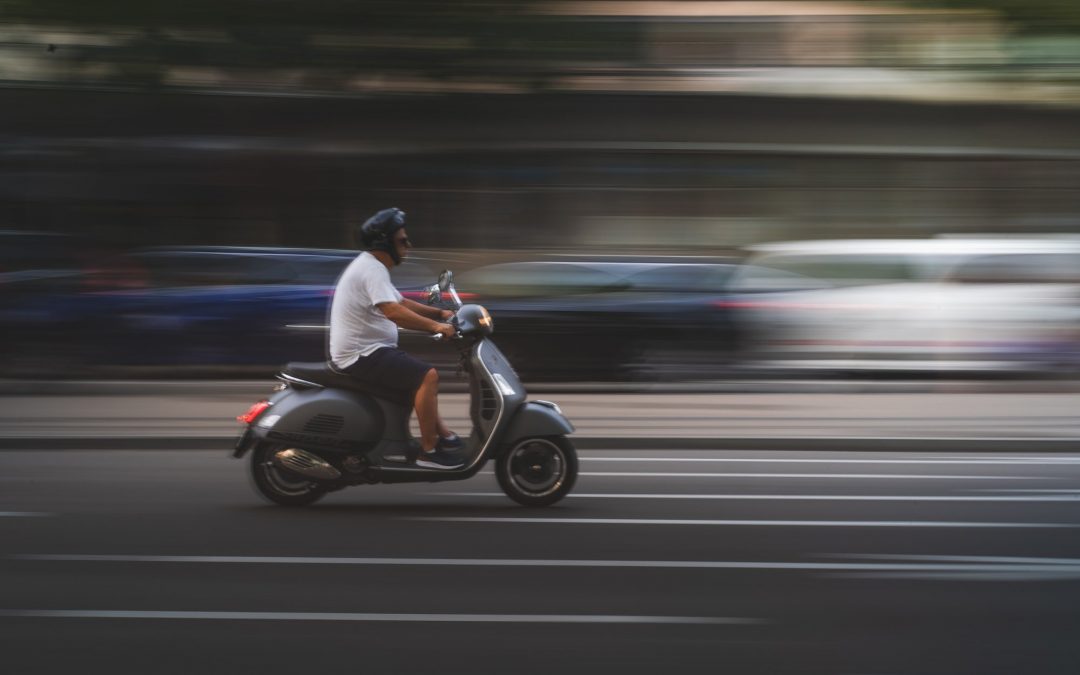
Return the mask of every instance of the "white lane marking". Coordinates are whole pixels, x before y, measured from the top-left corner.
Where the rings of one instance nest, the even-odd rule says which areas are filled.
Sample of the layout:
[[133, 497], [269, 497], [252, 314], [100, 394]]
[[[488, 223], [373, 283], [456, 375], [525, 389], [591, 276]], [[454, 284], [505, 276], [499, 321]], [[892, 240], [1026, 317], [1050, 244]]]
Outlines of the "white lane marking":
[[696, 463], [785, 463], [808, 464], [886, 464], [965, 465], [1022, 465], [1026, 464], [1041, 465], [1080, 465], [1080, 459], [1046, 458], [1026, 458], [955, 460], [931, 459], [819, 459], [779, 458], [756, 459], [752, 458], [707, 458], [703, 457], [685, 458], [643, 457], [595, 457], [579, 456], [581, 462], [650, 462], [673, 463], [681, 462]]
[[24, 512], [4, 511], [0, 511], [0, 517], [48, 517], [54, 515], [46, 512]]
[[837, 557], [876, 560], [908, 560], [944, 562], [981, 563], [1006, 564], [1034, 564], [1046, 566], [1080, 566], [1080, 558], [1050, 558], [1006, 556], [975, 556], [941, 555], [889, 554], [844, 554]]
[[[647, 494], [625, 493], [570, 493], [566, 499], [646, 499], [677, 500], [732, 500], [825, 501], [944, 502], [1080, 502], [1080, 494], [1061, 494], [1018, 496], [932, 496], [910, 495], [780, 495], [758, 494]], [[434, 494], [442, 496], [506, 498], [506, 494], [499, 492], [439, 492], [423, 494]]]
[[969, 490], [970, 492], [993, 493], [1009, 493], [1032, 494], [1044, 494], [1075, 495], [1080, 497], [1080, 490], [1076, 489], [1013, 489], [997, 488], [995, 489], [975, 489]]
[[885, 562], [813, 562], [733, 561], [542, 559], [412, 558], [367, 557], [216, 556], [40, 554], [8, 555], [9, 559], [33, 561], [72, 562], [122, 562], [145, 563], [322, 565], [517, 567], [592, 568], [794, 570], [799, 571], [951, 571], [1006, 572], [1048, 570], [1058, 573], [1065, 571], [1080, 572], [1080, 559], [959, 556], [845, 554], [834, 557], [889, 561]]
[[847, 572], [836, 574], [839, 578], [854, 579], [900, 579], [912, 581], [925, 580], [943, 581], [1002, 582], [1023, 582], [1074, 581], [1080, 577], [1080, 573], [1070, 570], [1040, 569], [1032, 571], [967, 571], [963, 570], [947, 571], [893, 571]]
[[858, 570], [844, 571], [840, 576], [850, 578], [929, 580], [1010, 581], [1034, 581], [1075, 580], [1080, 577], [1080, 559], [994, 556], [894, 555], [866, 554], [849, 554], [842, 557], [867, 560], [918, 561], [918, 565], [927, 562], [934, 564], [946, 563], [940, 570], [901, 569]]
[[1060, 461], [1064, 463], [1080, 463], [1080, 457], [1069, 454], [1064, 455], [1047, 455], [1043, 456], [1033, 455], [1012, 456], [1004, 455], [988, 455], [984, 456], [972, 455], [959, 455], [929, 456], [928, 459], [951, 461], [977, 460], [996, 461], [1016, 461], [1035, 460]]
[[967, 521], [837, 521], [787, 520], [723, 520], [701, 519], [644, 519], [562, 518], [492, 517], [402, 517], [401, 520], [440, 522], [508, 523], [592, 525], [665, 525], [688, 526], [748, 526], [823, 527], [887, 527], [910, 528], [1011, 528], [1022, 529], [1045, 528], [1078, 528], [1080, 524], [1062, 523], [991, 522]]
[[766, 623], [759, 619], [740, 617], [612, 615], [540, 614], [475, 614], [363, 613], [311, 612], [180, 611], [104, 610], [75, 610], [71, 609], [49, 610], [0, 609], [0, 617], [35, 618], [204, 620], [257, 621], [324, 621], [369, 622], [534, 623], [601, 624], [658, 624], [745, 625]]
[[1046, 477], [1016, 476], [939, 475], [883, 474], [818, 474], [796, 473], [792, 474], [780, 473], [713, 473], [691, 472], [579, 472], [580, 476], [645, 477], [696, 477], [751, 478], [819, 478], [881, 479], [956, 480], [1051, 480]]

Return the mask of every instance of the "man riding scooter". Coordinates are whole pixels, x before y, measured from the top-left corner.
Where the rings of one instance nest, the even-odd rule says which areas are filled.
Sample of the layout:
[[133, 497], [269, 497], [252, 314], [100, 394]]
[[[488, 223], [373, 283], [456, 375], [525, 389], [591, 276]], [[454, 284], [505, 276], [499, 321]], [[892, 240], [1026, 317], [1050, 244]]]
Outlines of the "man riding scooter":
[[[270, 397], [257, 402], [236, 419], [245, 426], [231, 456], [238, 459], [250, 453], [250, 475], [258, 494], [277, 505], [298, 507], [313, 504], [327, 494], [350, 486], [464, 480], [477, 475], [489, 460], [494, 462], [496, 480], [506, 495], [523, 506], [540, 507], [557, 503], [572, 490], [578, 471], [577, 452], [567, 437], [575, 428], [553, 401], [531, 400], [511, 364], [493, 342], [494, 320], [482, 305], [461, 303], [450, 269], [440, 273], [438, 284], [428, 288], [428, 303], [440, 303], [445, 292], [457, 308], [448, 325], [439, 320], [448, 318], [448, 312], [408, 303], [389, 283], [388, 271], [409, 249], [403, 214], [393, 209], [378, 213], [360, 228], [360, 242], [370, 249], [355, 260], [341, 278], [332, 307], [331, 362], [286, 364]], [[470, 433], [466, 439], [457, 439], [439, 418], [436, 401], [437, 377], [431, 367], [397, 351], [397, 325], [454, 337], [450, 344], [459, 353], [462, 370], [468, 377]], [[415, 405], [423, 435], [420, 442], [411, 434], [408, 423]]]
[[386, 391], [385, 397], [415, 408], [420, 434], [421, 451], [415, 463], [419, 467], [434, 469], [454, 469], [463, 466], [460, 438], [450, 430], [439, 415], [437, 402], [438, 374], [434, 367], [398, 349], [398, 328], [425, 331], [451, 339], [457, 330], [445, 321], [453, 317], [453, 312], [425, 305], [403, 297], [391, 283], [389, 271], [403, 261], [412, 245], [405, 230], [405, 213], [396, 207], [378, 211], [355, 230], [355, 241], [363, 251], [347, 268], [337, 282], [330, 313], [329, 360], [331, 367], [363, 383]]

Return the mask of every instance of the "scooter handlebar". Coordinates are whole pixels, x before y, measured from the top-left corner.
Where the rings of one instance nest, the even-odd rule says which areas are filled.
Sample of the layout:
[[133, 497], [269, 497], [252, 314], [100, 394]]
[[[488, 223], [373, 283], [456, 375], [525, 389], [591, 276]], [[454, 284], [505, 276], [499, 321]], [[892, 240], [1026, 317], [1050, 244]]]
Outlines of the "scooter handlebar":
[[[426, 331], [407, 329], [399, 329], [399, 333], [411, 335], [422, 335], [428, 337], [433, 340], [438, 341], [444, 339], [443, 333], [430, 333]], [[455, 334], [454, 339], [460, 339], [462, 336], [460, 332]]]
[[[458, 327], [455, 314], [448, 322], [455, 330], [455, 333], [452, 339], [460, 339], [463, 337]], [[435, 341], [441, 341], [446, 339], [443, 333], [431, 333], [431, 339]]]

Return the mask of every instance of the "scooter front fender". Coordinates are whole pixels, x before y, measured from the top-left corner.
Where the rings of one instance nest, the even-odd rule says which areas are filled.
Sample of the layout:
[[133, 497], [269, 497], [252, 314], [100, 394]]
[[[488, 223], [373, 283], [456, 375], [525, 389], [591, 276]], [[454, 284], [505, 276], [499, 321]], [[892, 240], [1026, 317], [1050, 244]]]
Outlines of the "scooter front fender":
[[529, 400], [523, 404], [515, 413], [503, 436], [508, 442], [513, 442], [519, 439], [540, 436], [557, 436], [570, 434], [575, 431], [573, 424], [563, 415], [551, 405]]

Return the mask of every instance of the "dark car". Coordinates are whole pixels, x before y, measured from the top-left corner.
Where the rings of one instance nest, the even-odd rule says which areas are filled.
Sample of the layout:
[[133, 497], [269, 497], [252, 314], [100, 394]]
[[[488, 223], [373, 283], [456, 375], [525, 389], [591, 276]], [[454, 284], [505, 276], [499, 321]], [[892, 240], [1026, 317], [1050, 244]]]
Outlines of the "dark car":
[[[77, 289], [54, 293], [25, 308], [20, 332], [37, 339], [21, 342], [4, 364], [8, 375], [49, 376], [120, 373], [131, 367], [159, 369], [163, 374], [212, 370], [223, 374], [269, 371], [288, 361], [317, 361], [325, 358], [327, 312], [336, 281], [346, 266], [357, 256], [357, 251], [242, 247], [174, 247], [137, 250], [111, 260], [85, 275]], [[423, 287], [434, 282], [436, 275], [422, 263], [408, 261], [392, 273], [396, 285], [410, 297], [423, 298]]]
[[525, 380], [693, 379], [716, 376], [728, 366], [734, 350], [735, 331], [724, 303], [726, 283], [736, 267], [729, 263], [655, 259], [628, 261], [551, 261], [507, 263], [481, 267], [461, 276], [460, 287], [476, 294], [477, 301], [489, 308], [495, 320], [495, 341], [505, 350]]
[[100, 243], [73, 235], [53, 232], [2, 230], [0, 234], [0, 326], [0, 376], [13, 374], [20, 370], [34, 372], [39, 366], [64, 359], [64, 350], [55, 345], [56, 336], [64, 334], [68, 323], [70, 299], [79, 296], [87, 287], [87, 282], [99, 261], [109, 256], [109, 249]]
[[79, 236], [55, 232], [0, 230], [0, 289], [12, 283], [25, 280], [66, 277], [79, 273], [92, 263], [95, 255], [100, 255], [105, 247]]

